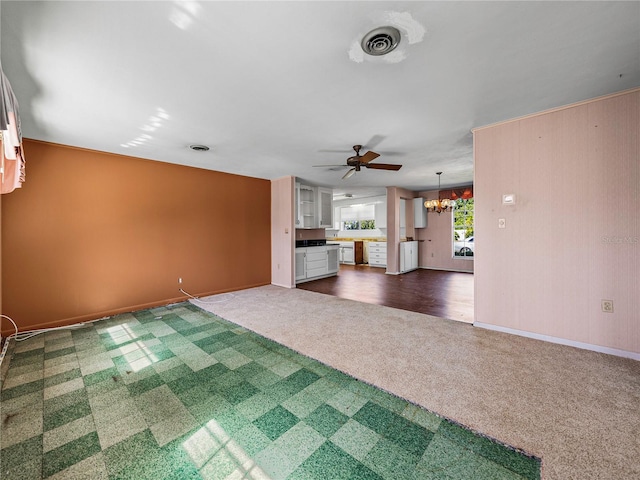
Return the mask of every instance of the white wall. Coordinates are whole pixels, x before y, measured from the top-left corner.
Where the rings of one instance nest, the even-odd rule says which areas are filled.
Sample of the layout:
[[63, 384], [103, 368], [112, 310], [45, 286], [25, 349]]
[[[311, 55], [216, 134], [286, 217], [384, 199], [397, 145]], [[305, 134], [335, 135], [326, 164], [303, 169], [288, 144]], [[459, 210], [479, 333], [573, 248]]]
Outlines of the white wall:
[[[628, 352], [640, 353], [640, 89], [474, 130], [475, 181], [475, 321], [490, 326], [510, 329]], [[601, 299], [614, 300], [614, 313], [602, 313]], [[516, 206], [502, 206], [502, 194], [516, 194]], [[505, 218], [506, 228], [498, 229], [499, 218]]]

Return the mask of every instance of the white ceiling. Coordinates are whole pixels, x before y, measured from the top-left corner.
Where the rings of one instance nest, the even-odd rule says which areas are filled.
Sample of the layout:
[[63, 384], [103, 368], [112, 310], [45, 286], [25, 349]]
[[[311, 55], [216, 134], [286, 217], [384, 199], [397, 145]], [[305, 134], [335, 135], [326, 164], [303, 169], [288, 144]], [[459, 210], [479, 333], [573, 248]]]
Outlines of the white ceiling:
[[[336, 187], [336, 193], [392, 186], [421, 190], [437, 187], [436, 171], [442, 171], [443, 188], [473, 181], [472, 128], [640, 85], [640, 2], [299, 2], [125, 1], [17, 2], [1, 1], [1, 62], [20, 102], [23, 134], [29, 138], [267, 179], [293, 175], [320, 185]], [[317, 164], [343, 164], [357, 142], [382, 154], [375, 162], [404, 164], [400, 171], [364, 170], [347, 180], [340, 180], [347, 169], [313, 168]], [[363, 34], [383, 24], [395, 26], [403, 33], [398, 49], [385, 57], [368, 57], [358, 46]], [[209, 152], [190, 151], [189, 144], [208, 144]]]

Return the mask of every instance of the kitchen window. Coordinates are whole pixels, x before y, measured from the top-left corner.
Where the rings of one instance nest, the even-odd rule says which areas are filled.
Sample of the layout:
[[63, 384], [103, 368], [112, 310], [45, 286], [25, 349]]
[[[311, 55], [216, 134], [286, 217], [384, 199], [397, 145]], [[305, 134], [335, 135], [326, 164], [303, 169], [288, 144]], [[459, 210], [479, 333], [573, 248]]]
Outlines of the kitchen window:
[[375, 204], [367, 204], [365, 205], [353, 205], [340, 208], [340, 230], [372, 230], [376, 228], [375, 223]]

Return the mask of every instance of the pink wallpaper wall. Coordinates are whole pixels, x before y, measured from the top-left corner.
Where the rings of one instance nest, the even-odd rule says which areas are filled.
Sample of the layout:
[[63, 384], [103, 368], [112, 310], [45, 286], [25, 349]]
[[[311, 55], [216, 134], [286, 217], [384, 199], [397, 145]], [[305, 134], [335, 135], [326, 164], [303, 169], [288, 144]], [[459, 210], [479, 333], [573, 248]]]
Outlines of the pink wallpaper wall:
[[[461, 258], [453, 258], [452, 253], [452, 212], [438, 214], [434, 212], [428, 212], [427, 228], [423, 229], [416, 229], [416, 239], [425, 241], [420, 243], [419, 254], [419, 266], [423, 268], [427, 268], [456, 271], [469, 272], [474, 272], [474, 262], [473, 257]], [[436, 199], [438, 196], [438, 191], [425, 191], [419, 193], [419, 196], [428, 199]]]
[[316, 228], [312, 229], [295, 229], [295, 240], [307, 240], [324, 239], [326, 235], [326, 230], [323, 228]]
[[[476, 222], [475, 293], [475, 322], [627, 352], [640, 353], [640, 88], [630, 91], [474, 130]], [[613, 300], [614, 313], [603, 313], [601, 299]], [[502, 205], [502, 194], [516, 194], [516, 205]], [[504, 219], [506, 228], [498, 228], [499, 219]]]
[[466, 272], [473, 272], [474, 264], [473, 259], [458, 259], [452, 258], [451, 229], [451, 213], [439, 214], [428, 212], [427, 228], [414, 228], [413, 219], [413, 206], [412, 199], [416, 197], [422, 197], [429, 199], [437, 197], [437, 191], [416, 192], [396, 187], [387, 187], [387, 273], [399, 273], [399, 250], [398, 243], [401, 237], [399, 226], [400, 222], [400, 199], [406, 199], [406, 223], [405, 236], [409, 236], [419, 241], [419, 267]]
[[294, 238], [295, 232], [293, 220], [294, 214], [294, 177], [289, 176], [271, 181], [271, 247], [272, 251], [271, 266], [271, 284], [290, 288], [295, 285], [294, 272]]

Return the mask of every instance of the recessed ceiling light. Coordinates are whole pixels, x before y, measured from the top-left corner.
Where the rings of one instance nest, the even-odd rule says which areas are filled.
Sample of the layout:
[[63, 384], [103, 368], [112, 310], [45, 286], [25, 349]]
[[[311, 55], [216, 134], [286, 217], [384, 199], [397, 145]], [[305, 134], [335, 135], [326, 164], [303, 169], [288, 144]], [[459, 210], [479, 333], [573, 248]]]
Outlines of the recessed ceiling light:
[[209, 147], [204, 145], [200, 145], [194, 144], [195, 145], [190, 145], [189, 148], [195, 151], [197, 151], [202, 152], [207, 151], [210, 149]]
[[401, 37], [400, 31], [397, 28], [388, 26], [379, 27], [371, 31], [364, 36], [361, 42], [361, 46], [364, 52], [370, 55], [379, 56], [387, 54], [394, 50], [399, 44]]

